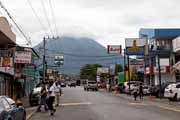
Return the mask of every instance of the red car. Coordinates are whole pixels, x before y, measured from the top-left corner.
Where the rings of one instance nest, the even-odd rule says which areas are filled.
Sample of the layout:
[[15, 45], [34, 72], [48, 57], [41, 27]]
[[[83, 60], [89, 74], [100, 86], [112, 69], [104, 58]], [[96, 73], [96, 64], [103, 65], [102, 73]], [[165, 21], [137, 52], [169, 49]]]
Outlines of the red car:
[[102, 82], [97, 83], [98, 87], [98, 88], [102, 89], [105, 89], [106, 87], [106, 83]]

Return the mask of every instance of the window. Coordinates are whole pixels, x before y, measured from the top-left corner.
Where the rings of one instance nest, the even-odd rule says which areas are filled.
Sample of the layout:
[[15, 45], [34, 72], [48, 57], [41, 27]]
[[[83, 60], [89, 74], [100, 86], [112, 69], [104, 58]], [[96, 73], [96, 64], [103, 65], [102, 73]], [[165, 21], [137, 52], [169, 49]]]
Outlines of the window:
[[175, 88], [180, 88], [180, 84], [179, 84], [175, 86], [177, 87]]
[[12, 99], [7, 97], [6, 99], [10, 105], [14, 105], [15, 103]]
[[8, 102], [3, 98], [2, 97], [2, 102], [4, 106], [5, 109], [10, 109], [10, 106]]

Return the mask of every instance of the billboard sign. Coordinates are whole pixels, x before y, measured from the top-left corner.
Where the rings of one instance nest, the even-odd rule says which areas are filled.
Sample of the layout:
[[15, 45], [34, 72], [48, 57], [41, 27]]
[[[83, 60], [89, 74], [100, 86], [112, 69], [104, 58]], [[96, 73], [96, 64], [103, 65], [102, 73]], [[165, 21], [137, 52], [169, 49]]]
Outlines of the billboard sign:
[[122, 50], [121, 45], [109, 45], [107, 46], [108, 54], [121, 54]]
[[31, 52], [27, 51], [16, 51], [15, 54], [15, 60], [14, 58], [15, 62], [16, 63], [31, 63]]
[[111, 64], [110, 67], [110, 71], [109, 71], [111, 75], [114, 75], [115, 74], [116, 66], [115, 64]]
[[109, 68], [104, 67], [101, 67], [97, 68], [97, 74], [99, 75], [103, 73], [106, 74], [110, 73], [109, 72]]
[[146, 49], [147, 40], [143, 38], [126, 38], [125, 40], [126, 50], [126, 54], [129, 55], [143, 55], [146, 53], [145, 49], [146, 51], [145, 47]]
[[174, 39], [173, 42], [173, 51], [175, 52], [180, 51], [180, 37], [178, 37]]
[[62, 55], [58, 55], [60, 56], [55, 56], [54, 63], [56, 65], [63, 65], [64, 63], [64, 56]]

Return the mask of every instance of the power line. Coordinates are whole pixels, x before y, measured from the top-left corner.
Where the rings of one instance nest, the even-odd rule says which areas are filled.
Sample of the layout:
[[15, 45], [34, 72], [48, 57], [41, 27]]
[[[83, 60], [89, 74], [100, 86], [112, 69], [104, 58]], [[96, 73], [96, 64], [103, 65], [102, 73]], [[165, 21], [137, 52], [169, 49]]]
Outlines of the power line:
[[58, 37], [58, 31], [55, 17], [54, 10], [53, 9], [51, 0], [49, 0], [50, 7], [51, 11], [52, 18], [55, 26], [54, 25], [56, 34]]
[[8, 16], [12, 21], [15, 25], [16, 27], [26, 40], [28, 43], [26, 44], [30, 44], [32, 47], [31, 39], [27, 37], [23, 31], [22, 31], [20, 27], [13, 18], [10, 14], [9, 12], [2, 3], [0, 0], [0, 5], [3, 10], [4, 8], [4, 10]]
[[96, 55], [95, 56], [85, 55], [76, 54], [65, 52], [58, 52], [57, 50], [53, 50], [45, 49], [47, 50], [54, 53], [68, 55], [68, 56], [81, 57], [97, 57], [95, 58], [99, 57], [103, 58], [103, 57], [107, 58], [105, 57], [121, 57], [118, 55], [101, 55], [103, 56], [99, 55], [100, 56]]
[[40, 18], [33, 7], [33, 6], [30, 0], [27, 0], [28, 3], [31, 9], [38, 21], [45, 33], [46, 34], [48, 35], [46, 31], [46, 28], [43, 24]]
[[43, 10], [46, 20], [48, 24], [48, 26], [50, 30], [50, 31], [53, 35], [52, 29], [51, 31], [51, 26], [48, 16], [45, 6], [44, 2], [42, 1], [44, 0], [41, 0], [41, 5], [42, 3]]

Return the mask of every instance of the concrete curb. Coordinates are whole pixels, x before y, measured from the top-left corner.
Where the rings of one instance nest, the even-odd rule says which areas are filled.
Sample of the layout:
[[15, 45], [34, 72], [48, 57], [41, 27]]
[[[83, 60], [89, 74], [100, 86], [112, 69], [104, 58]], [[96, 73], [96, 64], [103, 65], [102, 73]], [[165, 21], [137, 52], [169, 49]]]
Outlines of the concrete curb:
[[30, 120], [33, 115], [34, 115], [36, 111], [36, 107], [32, 108], [29, 108], [25, 110], [29, 112], [27, 112], [26, 120]]

